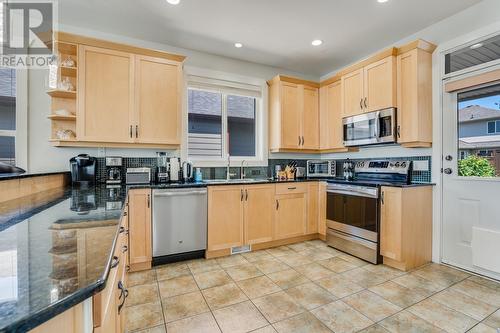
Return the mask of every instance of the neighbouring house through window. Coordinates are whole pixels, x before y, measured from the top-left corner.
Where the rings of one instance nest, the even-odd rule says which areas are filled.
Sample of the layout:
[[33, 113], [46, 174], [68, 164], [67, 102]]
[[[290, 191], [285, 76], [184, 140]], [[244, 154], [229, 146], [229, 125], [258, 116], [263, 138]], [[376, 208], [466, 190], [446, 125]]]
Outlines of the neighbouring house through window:
[[259, 153], [262, 149], [258, 145], [263, 141], [258, 139], [258, 135], [262, 130], [259, 126], [259, 117], [260, 93], [255, 90], [229, 88], [224, 86], [210, 85], [201, 86], [195, 84], [188, 86], [188, 156], [192, 161], [216, 162], [227, 161], [228, 154], [233, 159], [250, 161], [259, 159]]

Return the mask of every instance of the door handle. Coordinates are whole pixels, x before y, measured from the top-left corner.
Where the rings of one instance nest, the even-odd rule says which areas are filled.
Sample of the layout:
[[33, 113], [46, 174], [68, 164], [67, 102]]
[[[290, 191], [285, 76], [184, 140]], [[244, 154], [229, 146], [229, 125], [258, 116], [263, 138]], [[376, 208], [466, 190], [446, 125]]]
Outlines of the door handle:
[[301, 143], [301, 138], [302, 137], [298, 136], [298, 144], [300, 147]]
[[114, 268], [118, 266], [120, 261], [118, 257], [116, 256], [114, 256], [111, 264], [111, 268]]
[[240, 192], [240, 201], [243, 201], [244, 196], [243, 189], [241, 189]]
[[302, 136], [302, 144], [303, 146], [305, 141], [304, 136]]
[[402, 126], [398, 125], [397, 128], [397, 137], [400, 138], [401, 137], [400, 132], [400, 127]]
[[135, 130], [135, 137], [138, 138], [138, 125], [136, 125]]
[[446, 161], [452, 161], [453, 159], [454, 158], [450, 155], [447, 155], [445, 158]]
[[248, 199], [248, 191], [249, 190], [245, 189], [245, 201], [249, 200]]
[[130, 125], [130, 131], [129, 135], [130, 133], [130, 138], [134, 137], [133, 136], [132, 131], [133, 131], [133, 127], [134, 126]]
[[448, 175], [452, 174], [452, 172], [453, 172], [451, 168], [445, 168], [443, 171], [444, 173]]
[[279, 210], [279, 200], [276, 200], [276, 210]]
[[147, 207], [150, 208], [150, 194], [148, 194], [147, 197]]
[[363, 98], [361, 98], [360, 101], [360, 108], [363, 109]]
[[382, 190], [381, 195], [381, 203], [384, 204], [384, 200], [385, 194]]
[[365, 97], [364, 100], [364, 107], [367, 108], [367, 97]]

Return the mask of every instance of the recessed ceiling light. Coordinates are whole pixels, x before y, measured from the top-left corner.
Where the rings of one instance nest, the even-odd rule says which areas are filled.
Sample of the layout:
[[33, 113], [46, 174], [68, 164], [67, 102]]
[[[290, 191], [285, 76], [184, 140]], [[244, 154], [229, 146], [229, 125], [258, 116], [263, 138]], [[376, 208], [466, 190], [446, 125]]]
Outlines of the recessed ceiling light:
[[384, 3], [389, 1], [388, 0], [376, 0], [380, 3]]
[[168, 3], [174, 5], [176, 5], [180, 3], [180, 0], [167, 0]]
[[239, 42], [237, 42], [233, 45], [237, 48], [242, 48], [243, 46], [243, 44]]
[[310, 43], [314, 46], [320, 46], [323, 42], [322, 40], [318, 39], [314, 40]]
[[483, 46], [483, 43], [477, 43], [472, 45], [471, 44], [470, 49], [475, 49], [479, 48]]

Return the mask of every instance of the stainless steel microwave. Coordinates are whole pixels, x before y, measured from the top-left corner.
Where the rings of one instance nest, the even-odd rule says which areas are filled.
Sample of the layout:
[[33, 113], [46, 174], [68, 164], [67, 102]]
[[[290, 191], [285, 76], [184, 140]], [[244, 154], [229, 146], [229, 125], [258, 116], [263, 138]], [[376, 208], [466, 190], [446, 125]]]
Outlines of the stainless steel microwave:
[[325, 160], [307, 160], [307, 177], [336, 177], [336, 165], [335, 161]]
[[393, 143], [397, 141], [396, 132], [396, 108], [389, 108], [378, 111], [366, 113], [350, 117], [343, 118], [343, 128], [344, 146], [358, 146], [387, 143]]

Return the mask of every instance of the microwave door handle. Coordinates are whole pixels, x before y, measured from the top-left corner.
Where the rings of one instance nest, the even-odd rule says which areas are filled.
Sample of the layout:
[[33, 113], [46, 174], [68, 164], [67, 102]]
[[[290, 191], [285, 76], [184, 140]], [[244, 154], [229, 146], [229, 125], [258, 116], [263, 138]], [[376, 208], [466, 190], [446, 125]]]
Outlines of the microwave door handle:
[[375, 120], [376, 124], [375, 129], [375, 135], [378, 141], [379, 138], [380, 140], [380, 111], [377, 111], [376, 113]]

